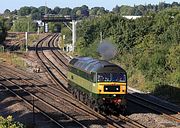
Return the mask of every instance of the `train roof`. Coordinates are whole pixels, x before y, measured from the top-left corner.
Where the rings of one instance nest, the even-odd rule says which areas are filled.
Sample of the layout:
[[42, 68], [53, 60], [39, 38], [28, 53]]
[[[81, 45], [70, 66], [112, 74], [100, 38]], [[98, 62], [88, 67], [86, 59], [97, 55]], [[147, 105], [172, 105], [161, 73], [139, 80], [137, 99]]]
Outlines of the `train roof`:
[[123, 69], [119, 66], [109, 62], [105, 60], [100, 60], [89, 57], [78, 57], [74, 58], [68, 63], [74, 67], [79, 69], [90, 73], [93, 72], [102, 72], [112, 70], [110, 71], [119, 72], [117, 71], [125, 72], [124, 69]]

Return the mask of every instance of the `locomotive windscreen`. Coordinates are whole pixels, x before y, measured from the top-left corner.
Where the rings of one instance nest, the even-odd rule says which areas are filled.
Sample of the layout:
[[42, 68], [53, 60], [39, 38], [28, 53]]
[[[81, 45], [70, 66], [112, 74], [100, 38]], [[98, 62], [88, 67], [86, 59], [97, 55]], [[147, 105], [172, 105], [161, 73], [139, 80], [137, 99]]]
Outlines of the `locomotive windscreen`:
[[126, 75], [123, 73], [98, 73], [97, 76], [97, 81], [100, 82], [126, 82]]

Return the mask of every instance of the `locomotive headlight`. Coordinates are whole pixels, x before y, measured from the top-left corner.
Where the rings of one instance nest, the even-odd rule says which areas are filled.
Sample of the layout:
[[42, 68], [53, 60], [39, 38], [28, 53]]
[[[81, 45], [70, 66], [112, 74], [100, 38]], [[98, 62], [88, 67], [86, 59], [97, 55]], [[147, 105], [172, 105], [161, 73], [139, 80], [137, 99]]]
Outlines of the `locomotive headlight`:
[[116, 94], [112, 95], [115, 97], [116, 97]]

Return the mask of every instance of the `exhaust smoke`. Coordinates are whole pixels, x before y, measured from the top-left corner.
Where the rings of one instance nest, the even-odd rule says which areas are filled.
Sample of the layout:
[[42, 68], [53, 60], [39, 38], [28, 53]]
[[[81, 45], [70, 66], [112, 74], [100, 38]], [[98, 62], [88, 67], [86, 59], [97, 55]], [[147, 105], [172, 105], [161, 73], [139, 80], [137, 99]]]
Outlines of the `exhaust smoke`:
[[98, 47], [98, 49], [97, 50], [100, 55], [101, 55], [102, 59], [109, 61], [110, 60], [114, 58], [117, 53], [117, 46], [116, 48], [115, 44], [113, 44], [109, 41], [105, 40], [103, 40]]

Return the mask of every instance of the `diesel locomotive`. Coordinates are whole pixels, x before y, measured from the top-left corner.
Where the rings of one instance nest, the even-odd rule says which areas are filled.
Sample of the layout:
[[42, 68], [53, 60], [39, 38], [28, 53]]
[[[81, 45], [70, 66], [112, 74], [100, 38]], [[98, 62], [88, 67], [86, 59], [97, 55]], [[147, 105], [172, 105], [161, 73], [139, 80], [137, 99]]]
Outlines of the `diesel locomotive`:
[[88, 57], [77, 57], [72, 59], [69, 63], [68, 68], [69, 68], [67, 77], [68, 79], [68, 88], [71, 93], [79, 100], [83, 102], [92, 108], [96, 111], [100, 112], [113, 113], [119, 113], [117, 114], [124, 113], [126, 110], [126, 99], [125, 97], [127, 93], [127, 75], [126, 71], [119, 66], [115, 64], [108, 62], [109, 61], [95, 59]]

